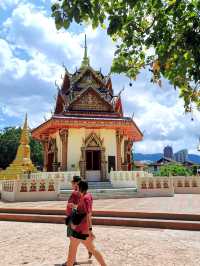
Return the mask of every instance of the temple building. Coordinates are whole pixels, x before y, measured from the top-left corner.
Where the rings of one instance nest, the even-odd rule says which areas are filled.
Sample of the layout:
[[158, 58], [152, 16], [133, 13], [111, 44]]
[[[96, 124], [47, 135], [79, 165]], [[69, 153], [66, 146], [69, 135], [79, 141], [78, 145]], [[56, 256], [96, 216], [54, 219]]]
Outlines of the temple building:
[[120, 93], [116, 96], [112, 87], [112, 83], [110, 75], [105, 76], [99, 71], [94, 70], [90, 65], [89, 58], [87, 54], [87, 46], [85, 37], [85, 43], [84, 56], [80, 68], [71, 75], [65, 67], [65, 72], [62, 85], [58, 90], [58, 93], [54, 113], [50, 119], [37, 127], [32, 132], [32, 137], [38, 140], [43, 144], [44, 154], [44, 171], [69, 171], [80, 170], [81, 176], [89, 181], [107, 181], [111, 168], [118, 171], [123, 170], [131, 170], [131, 165], [132, 161], [131, 150], [134, 142], [142, 140], [143, 136], [141, 132], [131, 117], [124, 117]]
[[17, 152], [16, 156], [13, 162], [4, 170], [0, 172], [0, 179], [16, 179], [20, 178], [22, 174], [25, 174], [33, 172], [37, 172], [36, 168], [33, 164], [30, 157], [30, 153], [29, 136], [28, 124], [27, 119], [27, 114], [25, 120], [20, 139], [20, 143]]

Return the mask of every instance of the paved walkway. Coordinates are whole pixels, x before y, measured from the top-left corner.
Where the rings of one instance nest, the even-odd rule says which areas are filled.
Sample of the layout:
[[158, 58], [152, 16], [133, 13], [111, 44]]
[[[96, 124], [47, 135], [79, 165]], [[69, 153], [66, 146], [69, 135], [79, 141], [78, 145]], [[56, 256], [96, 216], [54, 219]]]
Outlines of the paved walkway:
[[[104, 254], [108, 266], [196, 266], [200, 265], [200, 232], [144, 229], [113, 227], [105, 227], [97, 226], [93, 228], [96, 235], [96, 244], [98, 248]], [[4, 222], [0, 222], [0, 265], [5, 266], [11, 265], [20, 266], [24, 265], [33, 266], [58, 266], [65, 261], [65, 254], [68, 242], [65, 237], [65, 231], [66, 229], [64, 225], [28, 223]], [[84, 247], [80, 245], [77, 258], [78, 262], [83, 262], [87, 259], [87, 254]], [[93, 258], [92, 266], [98, 265]], [[85, 263], [86, 266], [91, 264]]]
[[[173, 197], [165, 197], [143, 198], [121, 199], [94, 200], [94, 210], [104, 210], [139, 211], [159, 212], [182, 213], [187, 213], [200, 214], [200, 194], [177, 194]], [[64, 201], [51, 201], [46, 202], [32, 202], [10, 203], [0, 202], [0, 207], [19, 207], [46, 208], [65, 208], [66, 202]]]

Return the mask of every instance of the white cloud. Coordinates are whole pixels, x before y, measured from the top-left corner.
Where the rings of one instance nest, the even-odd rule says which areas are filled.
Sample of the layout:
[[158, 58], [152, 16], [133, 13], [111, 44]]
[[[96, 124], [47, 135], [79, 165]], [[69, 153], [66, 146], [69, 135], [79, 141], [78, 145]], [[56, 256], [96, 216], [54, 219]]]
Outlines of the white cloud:
[[25, 61], [23, 60], [19, 60], [18, 58], [14, 58], [13, 55], [12, 49], [6, 41], [2, 39], [0, 39], [0, 76], [6, 73], [7, 72], [14, 72], [14, 76], [12, 77], [19, 78], [25, 74]]
[[[44, 117], [49, 117], [50, 113], [50, 110], [52, 106], [52, 103], [44, 101], [42, 96], [38, 95], [34, 95], [30, 97], [20, 97], [11, 99], [8, 103], [8, 104], [3, 106], [2, 111], [3, 114], [10, 117], [15, 117], [23, 120], [25, 113], [28, 113], [29, 121], [29, 126], [32, 128], [38, 126], [38, 123], [40, 123], [44, 122]], [[40, 108], [38, 113], [38, 104]]]
[[78, 62], [83, 53], [81, 45], [83, 37], [82, 34], [73, 34], [69, 32], [65, 32], [63, 31], [57, 32], [53, 18], [47, 17], [44, 11], [36, 9], [33, 5], [29, 4], [22, 4], [12, 11], [12, 15], [4, 23], [4, 31], [6, 31], [7, 38], [10, 42], [14, 42], [16, 46], [25, 49], [31, 56], [36, 57], [38, 53], [45, 55], [49, 61], [55, 62], [59, 64], [65, 63], [70, 63], [74, 64]]
[[0, 10], [1, 8], [5, 10], [8, 8], [16, 6], [20, 1], [23, 2], [23, 0], [1, 0], [0, 3]]
[[162, 152], [165, 145], [172, 145], [175, 151], [185, 148], [195, 151], [199, 133], [200, 118], [198, 112], [194, 112], [194, 121], [191, 120], [191, 114], [185, 115], [183, 105], [183, 100], [178, 97], [178, 93], [171, 88], [163, 88], [161, 92], [160, 89], [150, 85], [148, 81], [144, 82], [140, 82], [140, 76], [139, 78], [139, 82], [136, 82], [134, 92], [128, 90], [125, 97], [128, 108], [132, 107], [135, 112], [135, 120], [144, 133], [144, 139], [141, 143], [136, 143], [135, 147], [137, 152], [143, 152], [147, 153]]
[[16, 46], [25, 49], [27, 53], [34, 57], [36, 56], [38, 52], [44, 55], [48, 58], [48, 61], [52, 61], [60, 64], [64, 63], [70, 67], [68, 68], [72, 71], [75, 67], [80, 65], [80, 61], [83, 55], [84, 35], [86, 32], [88, 41], [88, 51], [90, 56], [91, 62], [94, 67], [99, 67], [103, 66], [106, 71], [109, 71], [114, 51], [114, 45], [111, 40], [107, 37], [106, 32], [99, 29], [93, 31], [91, 26], [86, 26], [83, 33], [77, 33], [61, 30], [58, 32], [55, 27], [54, 19], [46, 15], [45, 11], [36, 9], [34, 5], [25, 3], [27, 4], [21, 4], [13, 10], [12, 15], [3, 24], [7, 40], [14, 42]]

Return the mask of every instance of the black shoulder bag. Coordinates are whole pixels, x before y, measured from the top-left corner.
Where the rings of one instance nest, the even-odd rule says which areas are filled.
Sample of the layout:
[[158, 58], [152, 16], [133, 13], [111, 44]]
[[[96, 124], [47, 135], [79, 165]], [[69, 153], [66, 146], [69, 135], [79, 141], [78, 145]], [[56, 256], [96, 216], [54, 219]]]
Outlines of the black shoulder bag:
[[86, 216], [86, 213], [82, 213], [78, 212], [78, 211], [77, 209], [73, 209], [71, 217], [70, 221], [71, 219], [71, 222], [75, 225], [79, 225], [82, 221], [85, 216]]

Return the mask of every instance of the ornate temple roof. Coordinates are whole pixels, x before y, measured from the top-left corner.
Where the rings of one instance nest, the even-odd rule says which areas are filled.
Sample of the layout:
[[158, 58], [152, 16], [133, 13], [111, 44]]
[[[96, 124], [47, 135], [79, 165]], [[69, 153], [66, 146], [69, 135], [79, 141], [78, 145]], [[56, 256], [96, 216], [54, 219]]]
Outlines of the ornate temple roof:
[[114, 129], [120, 131], [130, 139], [136, 141], [141, 140], [143, 136], [140, 130], [135, 123], [132, 118], [126, 117], [123, 116], [123, 111], [120, 93], [116, 96], [114, 94], [110, 74], [106, 75], [106, 76], [102, 74], [101, 70], [97, 71], [90, 66], [90, 61], [87, 52], [87, 47], [86, 36], [85, 38], [85, 46], [83, 59], [80, 68], [78, 69], [72, 74], [65, 67], [65, 73], [62, 85], [58, 92], [55, 109], [54, 113], [50, 119], [33, 130], [31, 135], [36, 139], [42, 139], [51, 134], [54, 133], [63, 128], [78, 128], [82, 127], [89, 128], [97, 128]]
[[116, 98], [113, 94], [112, 85], [110, 75], [104, 76], [101, 71], [102, 70], [97, 71], [93, 69], [90, 65], [90, 61], [87, 52], [87, 48], [86, 35], [85, 38], [85, 43], [84, 54], [82, 62], [80, 68], [78, 69], [72, 74], [65, 68], [65, 72], [62, 85], [58, 92], [55, 110], [55, 114], [65, 114], [66, 112], [73, 111], [72, 104], [78, 99], [84, 96], [86, 91], [89, 90], [92, 92], [87, 96], [94, 101], [94, 99], [101, 98], [101, 105], [111, 105], [108, 109], [98, 106], [100, 108], [94, 108], [90, 105], [90, 101], [85, 103], [85, 108], [82, 103], [81, 111], [85, 110], [86, 111], [90, 110], [90, 112], [94, 111], [95, 112], [99, 111], [100, 112], [106, 111], [110, 113], [115, 112], [115, 102]]
[[131, 140], [135, 141], [139, 141], [142, 139], [143, 135], [140, 130], [135, 123], [130, 117], [109, 117], [111, 116], [105, 117], [96, 116], [90, 117], [92, 116], [64, 115], [54, 115], [51, 119], [40, 125], [32, 131], [32, 137], [39, 140], [46, 137], [47, 135], [55, 133], [60, 129], [75, 128], [90, 128], [97, 129], [101, 128], [108, 129], [113, 129], [118, 130], [121, 134], [125, 135]]

